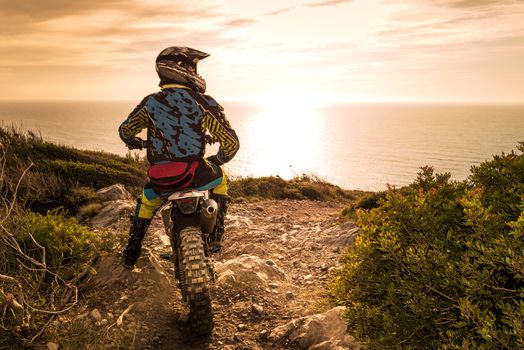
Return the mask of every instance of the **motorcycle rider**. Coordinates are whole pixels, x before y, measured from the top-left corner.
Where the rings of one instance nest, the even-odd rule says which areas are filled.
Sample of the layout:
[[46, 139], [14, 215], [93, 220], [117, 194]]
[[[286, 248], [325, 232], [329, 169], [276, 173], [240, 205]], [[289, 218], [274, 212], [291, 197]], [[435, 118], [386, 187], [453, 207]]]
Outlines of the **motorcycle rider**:
[[[239, 149], [239, 140], [225, 116], [223, 108], [209, 95], [204, 95], [206, 88], [206, 82], [197, 72], [197, 63], [210, 55], [191, 48], [174, 46], [162, 50], [156, 59], [156, 70], [160, 79], [160, 90], [145, 97], [119, 127], [119, 136], [130, 149], [147, 148], [147, 158], [149, 163], [148, 174], [149, 179], [137, 201], [136, 209], [131, 224], [128, 241], [123, 253], [124, 265], [129, 268], [133, 267], [140, 255], [142, 241], [154, 214], [164, 203], [171, 193], [184, 188], [195, 188], [201, 190], [211, 190], [210, 197], [218, 203], [217, 223], [210, 237], [209, 245], [212, 252], [220, 251], [224, 232], [224, 219], [227, 211], [228, 195], [227, 178], [221, 166], [232, 159]], [[216, 155], [204, 158], [206, 140], [210, 140], [220, 142], [220, 148]], [[136, 137], [143, 129], [147, 129], [147, 142]]]

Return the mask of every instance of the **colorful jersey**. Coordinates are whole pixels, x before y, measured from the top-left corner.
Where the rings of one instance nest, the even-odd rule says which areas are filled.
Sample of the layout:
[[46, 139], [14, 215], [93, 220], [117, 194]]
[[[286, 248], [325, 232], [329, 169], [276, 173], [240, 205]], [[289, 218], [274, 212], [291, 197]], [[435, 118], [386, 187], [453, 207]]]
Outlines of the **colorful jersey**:
[[232, 159], [239, 148], [239, 141], [235, 132], [231, 127], [223, 112], [223, 108], [210, 96], [201, 94], [184, 86], [172, 84], [163, 86], [161, 91], [152, 94], [145, 97], [120, 126], [119, 131], [120, 137], [126, 144], [145, 128], [147, 128], [147, 156], [150, 164], [162, 163], [172, 161], [194, 161], [204, 157], [206, 140], [205, 136], [208, 132], [220, 145], [217, 155], [218, 162], [225, 163]]

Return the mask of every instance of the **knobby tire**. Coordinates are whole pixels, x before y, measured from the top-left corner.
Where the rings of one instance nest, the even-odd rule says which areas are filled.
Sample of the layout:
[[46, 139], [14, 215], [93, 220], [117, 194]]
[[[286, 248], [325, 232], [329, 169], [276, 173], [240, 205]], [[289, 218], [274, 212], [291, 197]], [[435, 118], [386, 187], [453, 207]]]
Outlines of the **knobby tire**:
[[187, 227], [182, 229], [179, 235], [180, 239], [179, 249], [180, 279], [181, 288], [185, 292], [190, 311], [189, 320], [191, 326], [196, 333], [200, 335], [207, 335], [213, 330], [213, 315], [209, 287], [211, 280], [206, 262], [204, 251], [204, 245], [201, 236], [200, 228], [194, 227]]

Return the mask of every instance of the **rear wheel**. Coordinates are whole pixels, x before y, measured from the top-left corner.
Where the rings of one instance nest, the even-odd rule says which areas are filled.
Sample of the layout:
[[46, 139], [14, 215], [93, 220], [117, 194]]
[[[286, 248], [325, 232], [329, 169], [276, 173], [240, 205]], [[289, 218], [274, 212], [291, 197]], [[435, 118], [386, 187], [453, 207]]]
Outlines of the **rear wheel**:
[[204, 251], [204, 244], [201, 238], [201, 231], [196, 227], [187, 227], [182, 229], [179, 235], [180, 243], [178, 246], [178, 254], [180, 274], [180, 286], [183, 292], [185, 298], [189, 305], [190, 311], [190, 323], [195, 332], [201, 335], [209, 334], [213, 328], [213, 317], [209, 287], [211, 280], [206, 262]]

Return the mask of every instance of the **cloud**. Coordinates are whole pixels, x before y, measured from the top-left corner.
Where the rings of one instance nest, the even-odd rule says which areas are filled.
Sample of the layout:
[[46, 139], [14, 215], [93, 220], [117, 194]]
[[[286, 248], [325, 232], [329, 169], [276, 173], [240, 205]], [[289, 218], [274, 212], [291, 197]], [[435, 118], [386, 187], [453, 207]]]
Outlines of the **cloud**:
[[257, 22], [256, 20], [248, 18], [236, 18], [238, 19], [229, 20], [223, 23], [227, 27], [242, 27], [250, 25]]
[[0, 14], [5, 17], [14, 16], [22, 16], [39, 20], [44, 20], [74, 14], [80, 14], [99, 9], [108, 9], [117, 8], [123, 6], [128, 1], [122, 0], [78, 0], [74, 1], [66, 0], [56, 0], [50, 1], [32, 0], [16, 1], [4, 0], [0, 0]]
[[319, 7], [334, 6], [342, 4], [351, 2], [353, 0], [326, 0], [322, 1], [316, 2], [306, 4], [306, 6], [311, 7]]
[[265, 16], [272, 16], [277, 15], [283, 13], [289, 12], [295, 9], [292, 7], [288, 7], [290, 8], [283, 8], [279, 9], [269, 12], [262, 14]]
[[429, 2], [435, 5], [456, 8], [481, 8], [503, 6], [518, 4], [522, 2], [518, 0], [432, 0]]
[[250, 24], [250, 19], [236, 19], [225, 22], [226, 15], [218, 12], [215, 5], [198, 6], [180, 1], [170, 2], [168, 9], [152, 0], [147, 3], [136, 1], [112, 0], [90, 0], [68, 1], [58, 0], [47, 2], [36, 0], [28, 0], [17, 2], [0, 0], [0, 20], [2, 24], [0, 35], [0, 67], [7, 71], [19, 71], [22, 76], [26, 68], [21, 67], [39, 66], [54, 67], [57, 71], [67, 66], [88, 67], [98, 66], [111, 71], [124, 69], [131, 70], [149, 63], [159, 50], [171, 45], [193, 46], [204, 50], [236, 41], [231, 38], [225, 38], [225, 34], [232, 27]]

